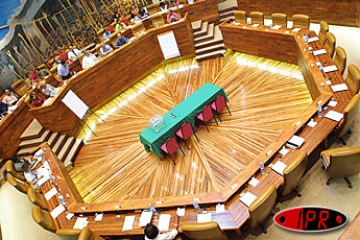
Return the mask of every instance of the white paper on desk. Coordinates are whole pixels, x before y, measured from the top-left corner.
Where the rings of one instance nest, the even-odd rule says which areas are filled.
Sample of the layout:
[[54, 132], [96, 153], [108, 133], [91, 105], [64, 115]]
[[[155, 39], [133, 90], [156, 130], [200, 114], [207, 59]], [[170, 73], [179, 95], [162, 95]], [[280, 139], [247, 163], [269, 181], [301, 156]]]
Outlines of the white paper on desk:
[[52, 98], [50, 97], [44, 101], [43, 106], [46, 106], [50, 104], [52, 100]]
[[328, 106], [334, 107], [339, 103], [337, 101], [331, 100], [330, 102], [329, 100]]
[[86, 217], [77, 217], [76, 221], [73, 227], [73, 229], [80, 229], [80, 230], [87, 226], [89, 221], [88, 222], [88, 218]]
[[302, 29], [300, 28], [295, 28], [291, 31], [296, 32], [298, 32]]
[[71, 219], [74, 215], [74, 213], [68, 213], [66, 216], [67, 219], [70, 220], [71, 220]]
[[276, 25], [271, 28], [277, 30], [278, 30], [282, 28], [282, 26], [278, 25]]
[[323, 71], [326, 73], [336, 71], [338, 70], [336, 66], [337, 65], [333, 65], [325, 67], [324, 66]]
[[250, 192], [247, 192], [241, 196], [240, 197], [240, 201], [246, 205], [248, 208], [252, 203], [252, 202], [258, 197]]
[[252, 177], [248, 183], [249, 184], [254, 187], [256, 187], [260, 182], [257, 178], [253, 177]]
[[49, 165], [48, 161], [45, 160], [43, 163], [43, 167], [46, 168], [50, 173], [51, 171], [51, 169]]
[[124, 222], [123, 226], [122, 231], [131, 230], [133, 229], [133, 227], [135, 219], [136, 216], [126, 216]]
[[314, 128], [317, 124], [318, 123], [312, 120], [307, 124], [307, 125], [313, 128], [313, 126]]
[[37, 176], [41, 177], [39, 176], [44, 176], [40, 179], [39, 179], [37, 183], [35, 184], [40, 187], [46, 182], [49, 180], [50, 180], [50, 174], [48, 170], [44, 168], [41, 168], [45, 170], [41, 170], [41, 173]]
[[252, 27], [256, 28], [257, 26], [258, 28], [260, 24], [253, 24]]
[[150, 223], [153, 213], [150, 211], [143, 211], [140, 217], [139, 221], [139, 225], [140, 227], [144, 227], [149, 223]]
[[171, 216], [170, 214], [161, 214], [159, 218], [159, 220], [158, 227], [159, 231], [168, 231], [169, 229], [170, 222]]
[[8, 112], [12, 112], [16, 110], [18, 107], [17, 105], [12, 105], [14, 106], [9, 106], [8, 108]]
[[302, 146], [302, 145], [305, 141], [305, 139], [301, 137], [295, 135], [291, 137], [287, 142], [294, 146], [298, 148]]
[[332, 82], [330, 80], [326, 80], [326, 84], [328, 85], [332, 85]]
[[55, 196], [58, 191], [57, 190], [54, 186], [53, 188], [46, 193], [45, 192], [44, 196], [46, 200], [50, 200], [53, 196]]
[[331, 87], [333, 91], [333, 92], [337, 92], [344, 91], [348, 90], [348, 88], [346, 84], [344, 83], [340, 84], [332, 85]]
[[99, 214], [96, 214], [95, 221], [101, 221], [103, 217], [103, 213]]
[[240, 22], [233, 22], [233, 25], [240, 25]]
[[312, 37], [308, 39], [308, 43], [310, 43], [318, 41], [320, 39], [317, 37]]
[[283, 148], [278, 152], [284, 156], [291, 150], [285, 148], [284, 146]]
[[313, 55], [316, 56], [324, 54], [328, 53], [327, 52], [325, 49], [321, 49], [319, 50], [313, 51]]
[[324, 116], [327, 118], [335, 121], [338, 122], [343, 118], [344, 114], [336, 112], [336, 111], [331, 110]]
[[286, 164], [279, 160], [280, 161], [278, 161], [273, 165], [271, 166], [271, 170], [272, 169], [278, 173], [282, 175], [283, 175], [284, 171], [287, 166]]
[[184, 207], [178, 207], [177, 210], [176, 214], [178, 215], [176, 216], [185, 216], [185, 214], [186, 208]]
[[202, 214], [198, 214], [197, 217], [197, 223], [211, 222], [212, 220], [211, 213], [204, 213]]
[[65, 211], [65, 207], [61, 204], [59, 205], [54, 209], [52, 210], [50, 214], [51, 214], [52, 218], [55, 219], [64, 211]]
[[223, 204], [218, 203], [216, 206], [216, 213], [226, 212], [225, 211], [225, 205]]

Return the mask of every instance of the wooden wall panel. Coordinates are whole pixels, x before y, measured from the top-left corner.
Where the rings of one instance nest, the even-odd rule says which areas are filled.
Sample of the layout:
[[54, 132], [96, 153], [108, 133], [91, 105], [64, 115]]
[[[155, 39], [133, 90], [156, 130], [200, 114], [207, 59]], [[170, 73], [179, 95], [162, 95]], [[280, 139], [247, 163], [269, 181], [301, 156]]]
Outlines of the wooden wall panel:
[[218, 11], [217, 0], [207, 0], [205, 1], [199, 1], [192, 4], [185, 5], [184, 8], [180, 9], [181, 16], [184, 16], [187, 11], [189, 15], [190, 16], [191, 22], [193, 22], [201, 20], [204, 22], [215, 22], [219, 20], [219, 15]]
[[314, 23], [323, 20], [328, 22], [328, 23], [341, 25], [360, 26], [359, 17], [359, 0], [274, 0], [270, 1], [266, 0], [237, 0], [239, 8], [246, 11], [249, 15], [249, 11], [262, 11], [266, 16], [270, 16], [271, 13], [280, 12], [286, 13], [290, 18], [293, 14], [300, 13], [309, 15]]

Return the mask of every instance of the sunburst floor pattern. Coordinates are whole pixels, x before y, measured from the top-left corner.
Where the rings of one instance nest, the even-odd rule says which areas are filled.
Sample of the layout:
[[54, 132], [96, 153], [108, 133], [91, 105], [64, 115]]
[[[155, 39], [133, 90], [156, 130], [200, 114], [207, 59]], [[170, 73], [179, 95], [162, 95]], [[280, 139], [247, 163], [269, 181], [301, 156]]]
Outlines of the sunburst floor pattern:
[[[131, 88], [95, 112], [106, 121], [99, 121], [95, 115], [90, 116], [86, 123], [97, 133], [96, 137], [88, 130], [80, 133], [78, 137], [87, 138], [86, 143], [81, 150], [70, 173], [80, 193], [86, 202], [102, 202], [126, 199], [135, 199], [214, 192], [219, 191], [246, 167], [260, 152], [280, 135], [282, 131], [312, 103], [311, 99], [298, 66], [254, 56], [228, 51], [224, 58], [217, 58], [198, 63], [193, 58], [165, 64]], [[162, 161], [154, 154], [146, 152], [139, 140], [139, 133], [148, 126], [147, 121], [156, 114], [163, 115], [207, 82], [223, 87], [229, 98], [232, 117], [225, 110], [221, 115], [222, 122], [217, 126], [214, 121], [209, 124], [210, 133], [204, 127], [200, 127], [197, 132], [200, 142], [190, 139], [190, 151], [183, 145], [185, 157], [179, 152], [174, 155], [176, 166], [168, 159]]]

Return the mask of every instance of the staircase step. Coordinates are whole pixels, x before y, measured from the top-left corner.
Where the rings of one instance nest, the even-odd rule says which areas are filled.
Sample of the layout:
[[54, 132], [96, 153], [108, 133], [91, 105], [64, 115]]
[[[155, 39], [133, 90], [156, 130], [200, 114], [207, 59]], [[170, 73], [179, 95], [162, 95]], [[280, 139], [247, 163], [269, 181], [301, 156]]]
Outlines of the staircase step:
[[60, 135], [60, 133], [58, 132], [54, 132], [56, 133], [52, 133], [52, 134], [48, 140], [47, 141], [47, 142], [51, 148], [54, 147], [54, 146], [58, 139]]
[[216, 51], [221, 50], [225, 50], [225, 46], [224, 43], [220, 43], [220, 44], [213, 45], [205, 48], [202, 48], [198, 49], [195, 51], [196, 55], [199, 55], [207, 53]]
[[202, 20], [194, 22], [191, 23], [192, 25], [193, 32], [196, 32], [201, 30], [202, 24]]
[[68, 156], [67, 155], [71, 149], [75, 141], [75, 137], [69, 137], [63, 146], [60, 152], [59, 151], [58, 157], [61, 161], [66, 160], [64, 159]]
[[61, 135], [56, 143], [53, 148], [52, 147], [54, 153], [56, 154], [60, 154], [59, 153], [66, 141], [67, 137], [67, 135]]
[[221, 32], [218, 26], [215, 26], [214, 29], [214, 34], [213, 39], [210, 40], [197, 43], [195, 43], [195, 49], [198, 49], [208, 47], [214, 45], [219, 44], [223, 42], [223, 38], [222, 37]]
[[68, 166], [72, 166], [75, 159], [80, 149], [83, 144], [83, 143], [82, 139], [77, 139], [73, 145], [65, 160], [63, 161], [66, 168], [68, 168]]
[[219, 22], [221, 23], [229, 20], [235, 20], [235, 16], [233, 15], [229, 15], [231, 16], [227, 16], [225, 17], [219, 18]]
[[20, 140], [23, 141], [32, 139], [37, 138], [39, 138], [45, 130], [42, 126], [37, 120], [38, 119], [34, 119], [29, 125], [26, 129], [22, 134], [20, 137]]
[[197, 43], [203, 42], [206, 41], [212, 40], [214, 36], [214, 24], [212, 23], [213, 24], [209, 24], [208, 29], [208, 31], [206, 35], [197, 37], [194, 38], [194, 42]]
[[219, 50], [217, 51], [216, 51], [204, 54], [199, 55], [194, 58], [198, 61], [201, 61], [212, 58], [218, 57], [222, 57], [225, 53], [228, 50]]
[[233, 11], [227, 11], [219, 14], [219, 18], [223, 18], [229, 16], [233, 15], [232, 16], [234, 15]]
[[19, 146], [20, 149], [24, 148], [33, 147], [37, 146], [44, 142], [48, 140], [52, 133], [50, 130], [45, 130], [42, 135], [38, 138], [31, 139], [27, 140], [21, 142]]
[[218, 8], [219, 12], [223, 12], [221, 11], [225, 10], [233, 8], [238, 9], [238, 4], [237, 0], [229, 0], [219, 3], [218, 4]]
[[208, 33], [208, 29], [209, 25], [208, 22], [204, 22], [203, 24], [202, 22], [202, 26], [200, 31], [198, 31], [194, 32], [194, 38], [206, 35]]
[[238, 7], [232, 6], [231, 8], [231, 6], [220, 10], [217, 11], [219, 11], [219, 15], [223, 13], [230, 12], [234, 12], [232, 11], [238, 10]]
[[30, 151], [31, 152], [37, 149], [38, 147], [36, 146], [32, 146], [34, 147], [23, 148], [19, 150], [16, 154], [19, 156], [23, 156], [21, 157], [28, 155], [30, 155]]

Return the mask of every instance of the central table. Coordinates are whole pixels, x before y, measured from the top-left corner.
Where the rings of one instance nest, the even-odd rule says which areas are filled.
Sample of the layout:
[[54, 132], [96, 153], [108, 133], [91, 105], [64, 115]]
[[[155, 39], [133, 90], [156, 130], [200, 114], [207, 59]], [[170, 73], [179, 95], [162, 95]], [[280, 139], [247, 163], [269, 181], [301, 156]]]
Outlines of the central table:
[[163, 116], [166, 126], [158, 132], [155, 132], [150, 126], [140, 133], [140, 141], [144, 146], [146, 151], [149, 152], [150, 150], [154, 153], [160, 158], [161, 156], [161, 145], [165, 143], [169, 137], [174, 136], [176, 131], [186, 122], [190, 122], [194, 126], [195, 119], [198, 114], [202, 111], [204, 107], [214, 101], [218, 96], [223, 95], [228, 102], [228, 99], [225, 92], [223, 88], [209, 83], [206, 83], [199, 89], [183, 101], [168, 112]]

